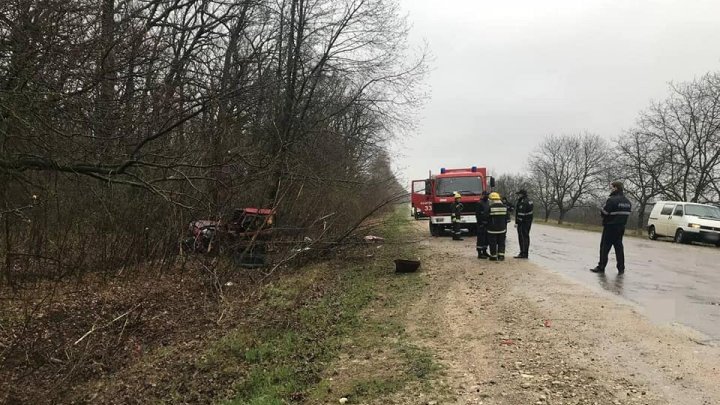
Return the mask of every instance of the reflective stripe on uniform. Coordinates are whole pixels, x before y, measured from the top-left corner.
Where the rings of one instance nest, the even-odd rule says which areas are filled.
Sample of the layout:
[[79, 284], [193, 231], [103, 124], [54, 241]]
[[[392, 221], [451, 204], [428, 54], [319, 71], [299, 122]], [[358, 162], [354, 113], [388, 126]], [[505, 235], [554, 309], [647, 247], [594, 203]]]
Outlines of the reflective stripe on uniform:
[[487, 233], [492, 234], [501, 234], [506, 233], [506, 230], [499, 231], [495, 231], [487, 230]]
[[612, 212], [607, 215], [631, 215], [631, 212], [621, 211], [617, 212]]
[[522, 213], [518, 212], [517, 214], [518, 216], [522, 216], [533, 215], [533, 211], [531, 211], [527, 213]]
[[490, 212], [501, 212], [499, 211], [507, 212], [507, 208], [503, 207], [492, 207], [494, 208], [490, 208]]

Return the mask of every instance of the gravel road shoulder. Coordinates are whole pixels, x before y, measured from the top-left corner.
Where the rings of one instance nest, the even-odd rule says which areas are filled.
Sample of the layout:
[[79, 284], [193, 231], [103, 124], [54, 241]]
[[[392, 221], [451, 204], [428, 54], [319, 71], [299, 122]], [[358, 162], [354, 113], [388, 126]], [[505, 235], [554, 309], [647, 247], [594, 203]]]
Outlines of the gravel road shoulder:
[[[703, 343], [703, 337], [693, 331], [672, 325], [659, 325], [649, 322], [635, 306], [612, 295], [593, 291], [531, 262], [509, 259], [501, 264], [476, 259], [472, 237], [458, 243], [446, 238], [429, 238], [421, 243], [427, 252], [422, 274], [431, 286], [415, 303], [407, 316], [406, 329], [417, 344], [432, 349], [443, 368], [439, 383], [447, 387], [447, 393], [434, 395], [404, 393], [387, 400], [394, 403], [530, 404], [720, 404], [720, 348]], [[423, 223], [417, 224], [418, 236], [424, 232]]]

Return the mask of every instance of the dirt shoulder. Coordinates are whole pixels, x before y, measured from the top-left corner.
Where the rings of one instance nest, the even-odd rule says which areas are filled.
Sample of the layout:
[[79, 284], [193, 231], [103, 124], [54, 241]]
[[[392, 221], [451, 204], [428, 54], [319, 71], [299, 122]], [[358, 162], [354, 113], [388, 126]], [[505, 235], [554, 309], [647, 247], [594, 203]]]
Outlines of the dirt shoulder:
[[[458, 243], [445, 238], [428, 238], [421, 243], [427, 251], [422, 276], [431, 284], [412, 306], [406, 317], [406, 329], [416, 345], [431, 349], [444, 371], [435, 383], [448, 388], [443, 393], [429, 394], [405, 392], [387, 399], [392, 403], [532, 404], [720, 404], [720, 348], [702, 344], [701, 338], [692, 331], [649, 323], [631, 304], [609, 294], [595, 292], [529, 262], [510, 259], [500, 264], [476, 259], [472, 237]], [[424, 234], [425, 222], [417, 222], [417, 236]]]

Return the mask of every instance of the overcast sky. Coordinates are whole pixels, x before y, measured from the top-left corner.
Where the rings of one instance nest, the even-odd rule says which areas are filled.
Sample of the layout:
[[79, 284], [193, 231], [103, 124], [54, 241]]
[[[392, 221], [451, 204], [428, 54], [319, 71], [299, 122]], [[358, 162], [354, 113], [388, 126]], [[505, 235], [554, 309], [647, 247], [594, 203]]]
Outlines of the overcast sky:
[[402, 181], [425, 178], [429, 170], [437, 173], [440, 167], [486, 166], [496, 174], [523, 171], [528, 155], [544, 135], [589, 131], [612, 140], [633, 125], [638, 113], [653, 100], [662, 100], [668, 93], [668, 82], [688, 81], [707, 72], [720, 70], [720, 0], [492, 0], [399, 0], [412, 25], [411, 43], [427, 42], [433, 57], [432, 70], [426, 80], [430, 96], [419, 116], [418, 128], [411, 138], [405, 138], [393, 147], [396, 157], [394, 164]]

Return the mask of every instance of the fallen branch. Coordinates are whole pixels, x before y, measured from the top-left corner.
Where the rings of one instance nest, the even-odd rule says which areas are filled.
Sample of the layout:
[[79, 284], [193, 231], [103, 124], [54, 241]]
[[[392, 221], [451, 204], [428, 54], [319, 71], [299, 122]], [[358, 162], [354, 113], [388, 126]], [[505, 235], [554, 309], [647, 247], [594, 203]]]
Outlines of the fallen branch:
[[140, 303], [135, 306], [129, 310], [115, 318], [101, 327], [97, 328], [96, 329], [95, 325], [81, 337], [76, 341], [75, 341], [73, 345], [76, 345], [83, 341], [84, 339], [96, 331], [103, 329], [108, 327], [117, 321], [128, 315], [133, 311], [139, 307], [143, 303]]

